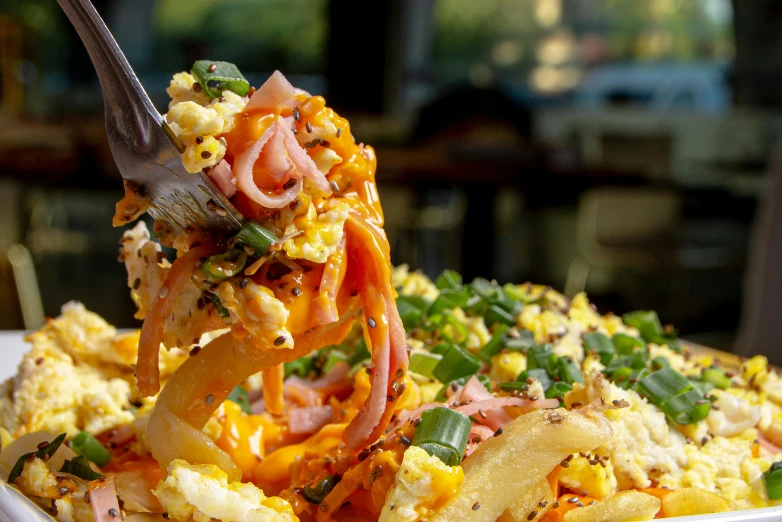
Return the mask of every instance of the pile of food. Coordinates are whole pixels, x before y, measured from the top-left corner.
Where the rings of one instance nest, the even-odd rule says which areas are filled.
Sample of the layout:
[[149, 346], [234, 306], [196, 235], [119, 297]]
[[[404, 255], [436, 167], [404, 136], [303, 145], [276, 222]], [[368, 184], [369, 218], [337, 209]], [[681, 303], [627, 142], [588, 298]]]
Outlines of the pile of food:
[[[167, 123], [183, 145], [183, 164], [192, 172], [204, 171], [247, 219], [235, 236], [215, 238], [198, 229], [177, 229], [162, 220], [155, 223], [155, 242], [142, 222], [124, 233], [119, 250], [143, 327], [139, 332], [122, 334], [77, 302], [64, 306], [62, 314], [26, 339], [32, 344], [15, 377], [0, 386], [0, 471], [8, 482], [60, 521], [157, 520], [196, 521], [453, 521], [628, 521], [772, 506], [782, 497], [782, 381], [761, 355], [734, 366], [680, 343], [673, 328], [663, 327], [654, 311], [600, 315], [582, 293], [569, 300], [547, 286], [500, 284], [480, 278], [468, 283], [449, 270], [433, 280], [404, 266], [391, 270], [374, 176], [375, 158], [372, 148], [355, 142], [347, 122], [325, 106], [324, 99], [293, 88], [279, 72], [255, 91], [232, 64], [202, 61], [172, 79]], [[123, 224], [146, 207], [137, 187], [128, 186], [114, 221]], [[170, 263], [161, 244], [177, 252]]]

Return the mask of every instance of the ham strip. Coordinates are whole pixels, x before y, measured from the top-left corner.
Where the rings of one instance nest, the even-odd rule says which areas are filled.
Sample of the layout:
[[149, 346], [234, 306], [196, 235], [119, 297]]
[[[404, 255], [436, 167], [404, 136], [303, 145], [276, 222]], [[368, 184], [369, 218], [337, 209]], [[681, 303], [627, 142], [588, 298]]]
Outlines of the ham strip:
[[289, 432], [293, 434], [309, 434], [315, 432], [333, 420], [333, 408], [330, 406], [311, 406], [307, 407], [293, 409], [289, 414], [288, 421]]
[[281, 117], [278, 121], [278, 127], [283, 137], [286, 150], [290, 159], [298, 170], [301, 175], [311, 180], [318, 190], [331, 194], [328, 181], [323, 173], [317, 167], [315, 163], [305, 150], [299, 144], [291, 129], [285, 123]]
[[275, 71], [270, 77], [252, 96], [246, 106], [244, 110], [267, 110], [274, 113], [296, 94], [296, 90], [280, 71]]
[[121, 519], [121, 513], [118, 502], [117, 495], [114, 483], [112, 477], [105, 477], [88, 483], [88, 495], [92, 509], [95, 522], [115, 522]]
[[210, 171], [209, 176], [221, 192], [228, 198], [233, 197], [236, 191], [236, 185], [237, 181], [230, 166], [227, 161], [223, 160]]
[[236, 176], [238, 188], [253, 201], [266, 208], [282, 208], [296, 198], [302, 187], [302, 179], [298, 178], [295, 184], [279, 194], [273, 195], [268, 195], [257, 187], [253, 174], [253, 167], [259, 158], [264, 147], [279, 128], [279, 122], [274, 122], [255, 143], [239, 154], [234, 163], [234, 172]]

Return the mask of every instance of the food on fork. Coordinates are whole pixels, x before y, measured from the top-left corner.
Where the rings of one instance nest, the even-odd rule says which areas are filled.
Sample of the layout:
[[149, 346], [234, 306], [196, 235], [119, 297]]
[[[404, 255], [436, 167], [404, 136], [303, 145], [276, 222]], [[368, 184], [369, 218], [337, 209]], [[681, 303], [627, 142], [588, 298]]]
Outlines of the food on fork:
[[[348, 122], [326, 106], [324, 98], [296, 89], [277, 71], [256, 91], [233, 64], [203, 60], [171, 79], [167, 122], [182, 144], [182, 162], [191, 173], [204, 171], [246, 219], [235, 235], [217, 238], [195, 226], [181, 229], [159, 219], [151, 233], [142, 221], [124, 233], [119, 250], [142, 329], [122, 334], [78, 303], [67, 303], [60, 315], [26, 338], [32, 345], [14, 378], [0, 386], [0, 471], [8, 482], [60, 521], [317, 522], [520, 521], [647, 520], [779, 505], [782, 491], [782, 380], [761, 355], [732, 366], [722, 355], [687, 346], [650, 311], [601, 315], [582, 293], [570, 299], [544, 286], [501, 284], [480, 278], [468, 283], [448, 269], [434, 281], [401, 265], [392, 271], [376, 184], [374, 150], [354, 140]], [[117, 223], [134, 214], [144, 190], [126, 184], [126, 197], [117, 204]]]

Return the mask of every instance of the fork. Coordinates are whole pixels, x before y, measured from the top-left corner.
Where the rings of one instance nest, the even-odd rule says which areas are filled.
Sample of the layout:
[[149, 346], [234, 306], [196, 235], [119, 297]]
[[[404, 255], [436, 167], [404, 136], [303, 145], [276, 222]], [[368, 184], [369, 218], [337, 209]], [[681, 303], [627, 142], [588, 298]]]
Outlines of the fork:
[[105, 124], [110, 148], [121, 175], [150, 201], [149, 212], [156, 220], [166, 221], [177, 229], [204, 229], [217, 236], [234, 234], [242, 225], [242, 216], [204, 173], [193, 174], [185, 171], [180, 154], [183, 146], [152, 103], [117, 43], [89, 0], [57, 0], [60, 6], [75, 28], [88, 52], [99, 77], [104, 98]]

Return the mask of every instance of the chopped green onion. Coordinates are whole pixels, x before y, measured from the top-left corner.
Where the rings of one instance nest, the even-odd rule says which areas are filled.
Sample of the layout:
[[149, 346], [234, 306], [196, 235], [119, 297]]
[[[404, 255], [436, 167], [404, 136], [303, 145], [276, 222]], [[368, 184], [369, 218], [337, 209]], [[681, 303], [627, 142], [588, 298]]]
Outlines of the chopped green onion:
[[515, 318], [512, 314], [495, 304], [489, 306], [484, 315], [484, 320], [487, 327], [497, 323], [504, 324], [510, 326], [514, 326], [516, 322]]
[[96, 464], [100, 467], [106, 464], [110, 457], [110, 454], [104, 446], [87, 431], [82, 431], [75, 437], [71, 441], [69, 445], [74, 452], [85, 457], [90, 461]]
[[477, 354], [478, 358], [488, 363], [491, 361], [491, 358], [502, 350], [506, 341], [505, 335], [510, 328], [506, 325], [500, 325], [494, 333], [489, 341], [480, 350]]
[[664, 331], [656, 311], [635, 311], [623, 315], [623, 320], [626, 325], [637, 328], [642, 338], [648, 342], [655, 342], [664, 335]]
[[396, 300], [397, 309], [404, 326], [407, 331], [418, 325], [424, 313], [424, 309], [416, 305], [411, 298], [404, 296], [399, 296]]
[[453, 346], [452, 344], [446, 343], [439, 343], [439, 344], [433, 347], [430, 351], [431, 353], [439, 355], [443, 355], [450, 350]]
[[481, 367], [480, 361], [467, 351], [458, 346], [452, 346], [452, 348], [445, 353], [442, 359], [433, 372], [434, 376], [444, 384], [462, 377], [467, 377], [475, 374]]
[[434, 370], [443, 358], [441, 355], [430, 353], [422, 353], [418, 352], [411, 355], [408, 367], [409, 371], [430, 378], [434, 378]]
[[664, 367], [669, 367], [670, 363], [666, 357], [662, 356], [658, 356], [650, 361], [651, 365], [654, 370], [658, 370]]
[[466, 416], [448, 408], [437, 407], [422, 413], [420, 423], [413, 438], [412, 444], [422, 448], [428, 453], [441, 459], [446, 465], [453, 466], [461, 464], [462, 459], [471, 430], [471, 420]]
[[319, 482], [313, 487], [308, 486], [303, 488], [302, 495], [307, 502], [318, 505], [318, 504], [322, 503], [325, 498], [341, 480], [341, 476], [337, 474], [333, 474], [326, 477]]
[[715, 388], [715, 385], [709, 382], [691, 380], [692, 386], [702, 394], [705, 395], [704, 396]]
[[529, 348], [527, 355], [527, 369], [543, 368], [546, 369], [549, 363], [550, 357], [553, 353], [552, 345], [548, 344], [544, 344], [542, 345], [534, 345]]
[[26, 453], [19, 457], [9, 474], [7, 481], [9, 484], [14, 482], [20, 476], [24, 469], [25, 462], [31, 454], [40, 459], [45, 459], [52, 456], [59, 448], [66, 437], [66, 433], [62, 433], [47, 445], [34, 452]]
[[771, 466], [763, 475], [763, 478], [768, 499], [771, 500], [777, 500], [782, 498], [782, 462], [774, 462]]
[[271, 245], [279, 241], [279, 238], [272, 232], [254, 221], [248, 220], [243, 225], [239, 232], [234, 236], [233, 241], [250, 246], [253, 250], [255, 256], [261, 257], [267, 253]]
[[431, 306], [427, 313], [430, 315], [435, 314], [439, 314], [447, 310], [455, 308], [465, 308], [469, 297], [468, 293], [462, 289], [442, 289], [438, 297]]
[[610, 372], [611, 380], [616, 383], [625, 381], [630, 378], [634, 370], [628, 366], [624, 366]]
[[661, 404], [660, 408], [677, 423], [683, 425], [696, 423], [705, 419], [709, 414], [711, 407], [710, 401], [704, 398], [703, 394], [698, 390], [692, 389], [669, 398]]
[[88, 460], [83, 456], [78, 456], [72, 459], [64, 461], [62, 466], [60, 472], [69, 474], [88, 481], [97, 480], [103, 478], [103, 475], [94, 471], [90, 466]]
[[664, 367], [639, 382], [641, 387], [649, 398], [654, 404], [659, 404], [671, 397], [688, 389], [692, 386], [689, 380], [670, 367]]
[[584, 383], [584, 380], [581, 372], [576, 362], [570, 357], [565, 357], [557, 358], [557, 375], [560, 377], [561, 381], [571, 384], [575, 382]]
[[313, 360], [310, 356], [305, 356], [294, 360], [294, 361], [284, 363], [285, 379], [286, 379], [292, 375], [296, 375], [302, 377], [306, 377], [313, 368]]
[[502, 288], [505, 293], [512, 299], [516, 301], [520, 301], [526, 303], [526, 294], [520, 290], [517, 286], [511, 283], [506, 283]]
[[470, 284], [470, 288], [473, 293], [479, 296], [486, 301], [490, 303], [494, 303], [496, 299], [499, 287], [496, 285], [483, 278], [475, 278]]
[[535, 344], [534, 339], [534, 332], [526, 330], [520, 330], [522, 331], [517, 331], [518, 337], [514, 337], [508, 336], [505, 341], [505, 349], [512, 351], [517, 351], [525, 353]]
[[239, 405], [243, 412], [248, 413], [248, 414], [252, 413], [251, 406], [248, 393], [241, 385], [237, 385], [231, 392], [227, 397], [227, 400], [231, 401]]
[[565, 382], [559, 381], [553, 383], [551, 387], [545, 392], [545, 397], [550, 399], [551, 398], [564, 398], [566, 393], [572, 390], [572, 385]]
[[617, 333], [612, 336], [611, 340], [615, 347], [616, 351], [619, 355], [630, 355], [635, 352], [637, 348], [646, 348], [646, 342], [642, 339], [625, 334]]
[[236, 275], [244, 269], [247, 259], [247, 253], [242, 250], [237, 249], [233, 249], [220, 254], [213, 255], [206, 259], [201, 266], [202, 272], [211, 280], [215, 282], [222, 281]]
[[459, 289], [462, 285], [462, 278], [460, 274], [454, 270], [446, 269], [441, 273], [435, 281], [435, 285], [439, 290], [446, 289]]
[[333, 367], [339, 363], [348, 363], [348, 356], [344, 352], [335, 349], [328, 352], [324, 363], [322, 369], [322, 373], [328, 373]]
[[219, 297], [215, 294], [210, 294], [210, 298], [214, 307], [217, 312], [221, 317], [226, 318], [230, 316], [229, 312], [222, 303]]
[[724, 390], [730, 388], [732, 384], [730, 377], [728, 377], [724, 371], [716, 368], [705, 368], [702, 373], [701, 380], [712, 384], [716, 387]]
[[612, 342], [604, 334], [597, 332], [593, 333], [588, 333], [584, 335], [584, 347], [586, 351], [595, 351], [599, 356], [600, 360], [603, 365], [608, 365], [616, 355], [616, 350]]
[[207, 95], [212, 99], [220, 97], [223, 91], [228, 90], [240, 96], [246, 96], [250, 88], [250, 84], [234, 64], [228, 62], [204, 60], [198, 60], [193, 65], [191, 73]]
[[441, 338], [448, 342], [461, 345], [466, 343], [469, 338], [469, 332], [466, 326], [452, 315], [450, 314], [444, 314], [438, 329]]
[[528, 390], [529, 386], [526, 382], [514, 381], [508, 382], [503, 382], [499, 384], [500, 389], [504, 391], [510, 391], [508, 392], [517, 391], [522, 392]]
[[539, 380], [544, 390], [548, 390], [553, 383], [553, 379], [548, 375], [547, 371], [543, 368], [536, 368], [534, 369], [528, 369], [521, 372], [517, 378], [517, 381], [526, 383], [529, 378], [533, 378]]

